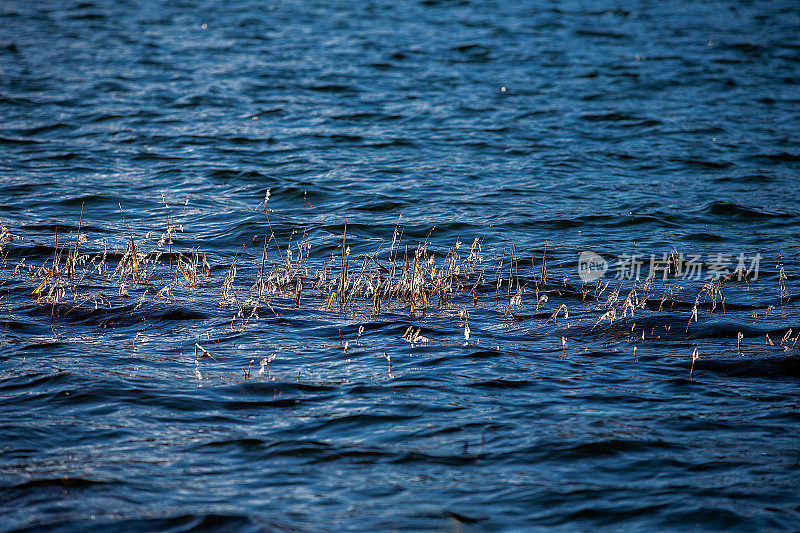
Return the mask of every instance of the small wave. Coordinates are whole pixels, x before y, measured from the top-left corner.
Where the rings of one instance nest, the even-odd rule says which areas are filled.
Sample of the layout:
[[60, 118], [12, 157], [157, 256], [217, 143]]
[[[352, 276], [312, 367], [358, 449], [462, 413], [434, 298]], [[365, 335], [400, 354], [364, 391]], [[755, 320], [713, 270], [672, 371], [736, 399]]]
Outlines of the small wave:
[[753, 156], [753, 160], [761, 162], [767, 162], [777, 164], [791, 162], [796, 162], [800, 161], [800, 154], [784, 152], [772, 154], [760, 154]]
[[787, 213], [772, 212], [759, 208], [746, 206], [738, 203], [727, 201], [714, 201], [704, 205], [700, 211], [716, 217], [725, 217], [744, 220], [755, 220], [775, 218], [787, 218], [797, 216]]

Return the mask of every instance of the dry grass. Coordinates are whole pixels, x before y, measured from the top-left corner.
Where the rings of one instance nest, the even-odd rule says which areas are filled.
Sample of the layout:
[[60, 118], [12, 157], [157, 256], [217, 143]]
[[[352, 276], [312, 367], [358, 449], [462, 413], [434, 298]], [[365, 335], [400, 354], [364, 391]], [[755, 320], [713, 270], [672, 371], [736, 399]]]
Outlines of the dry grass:
[[[177, 293], [200, 304], [231, 310], [230, 328], [242, 331], [263, 312], [276, 317], [286, 309], [308, 307], [353, 316], [401, 312], [412, 318], [420, 318], [435, 310], [458, 310], [466, 344], [470, 342], [469, 310], [477, 308], [493, 310], [512, 323], [530, 319], [553, 331], [565, 356], [576, 325], [587, 324], [582, 333], [638, 338], [636, 318], [643, 313], [683, 313], [688, 304], [676, 308], [675, 292], [683, 288], [665, 274], [681, 272], [685, 267], [675, 249], [670, 253], [663, 279], [653, 276], [624, 284], [602, 279], [591, 285], [572, 283], [568, 276], [555, 284], [548, 281], [547, 243], [538, 258], [532, 253], [530, 261], [521, 259], [515, 246], [507, 247], [495, 262], [483, 258], [483, 238], [475, 237], [466, 245], [459, 240], [447, 249], [434, 249], [427, 239], [409, 245], [399, 220], [389, 240], [369, 253], [352, 253], [351, 247], [362, 248], [345, 224], [340, 241], [327, 256], [315, 257], [307, 233], [293, 233], [281, 244], [269, 221], [268, 194], [263, 203], [268, 234], [256, 242], [258, 253], [238, 254], [227, 264], [212, 264], [206, 253], [196, 249], [176, 249], [174, 237], [183, 229], [172, 220], [170, 208], [164, 198], [165, 218], [161, 232], [136, 236], [120, 206], [120, 215], [124, 229], [124, 243], [109, 251], [107, 240], [92, 240], [82, 230], [82, 215], [75, 233], [55, 235], [52, 255], [37, 265], [24, 256], [12, 266], [8, 251], [15, 248], [24, 253], [25, 246], [20, 237], [0, 223], [0, 258], [2, 262], [2, 283], [23, 280], [33, 301], [67, 313], [79, 307], [109, 308], [134, 299], [136, 309], [149, 303], [174, 303]], [[730, 275], [703, 283], [696, 294], [684, 333], [688, 334], [702, 310], [708, 313], [727, 313], [725, 290], [733, 286], [749, 290], [749, 272], [734, 271]], [[788, 302], [783, 257], [777, 265], [779, 306]], [[410, 326], [402, 337], [414, 346], [427, 345], [429, 339]], [[789, 330], [779, 346], [793, 348], [800, 335], [793, 339]], [[272, 357], [261, 361], [260, 376], [268, 372]], [[203, 357], [209, 353], [197, 343], [195, 357]], [[737, 334], [737, 354], [741, 354], [742, 333]], [[249, 380], [251, 368], [249, 364], [242, 374]], [[693, 352], [691, 373], [698, 354]], [[360, 343], [363, 325], [354, 344]]]

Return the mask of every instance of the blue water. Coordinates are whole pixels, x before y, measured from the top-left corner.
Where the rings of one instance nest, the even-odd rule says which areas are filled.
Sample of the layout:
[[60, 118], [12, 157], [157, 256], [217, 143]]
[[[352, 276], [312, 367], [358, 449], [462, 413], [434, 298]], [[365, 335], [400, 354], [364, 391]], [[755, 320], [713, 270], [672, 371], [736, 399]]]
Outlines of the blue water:
[[[10, 0], [0, 5], [0, 519], [0, 530], [242, 530], [265, 531], [464, 530], [798, 530], [800, 526], [799, 306], [800, 8], [794, 1], [540, 2], [401, 1], [325, 2], [109, 1], [47, 2]], [[469, 283], [443, 304], [406, 305], [342, 308], [331, 300], [347, 240], [350, 276], [409, 258], [425, 242], [439, 267], [451, 246], [466, 258], [477, 236], [481, 255]], [[309, 243], [299, 303], [293, 286], [253, 312], [246, 302], [259, 275], [265, 238], [273, 234], [267, 267], [282, 264], [277, 252]], [[725, 305], [700, 292], [708, 280], [659, 275], [647, 289], [650, 260], [671, 253], [695, 257], [706, 275], [720, 253], [730, 274], [741, 253], [751, 274], [723, 282]], [[162, 250], [162, 271], [121, 288], [110, 277], [133, 240], [139, 252]], [[86, 274], [46, 297], [57, 275], [47, 273], [78, 241]], [[579, 252], [596, 252], [609, 263], [600, 286], [579, 278]], [[182, 275], [175, 266], [195, 253], [206, 258], [208, 269]], [[641, 280], [625, 279], [624, 256], [643, 259]], [[403, 232], [398, 256], [390, 251], [394, 231]], [[632, 290], [642, 303], [633, 311], [623, 305]], [[429, 342], [407, 343], [409, 325]], [[311, 286], [325, 265], [329, 285]], [[171, 224], [172, 245], [156, 242]], [[93, 270], [105, 253], [109, 271]]]

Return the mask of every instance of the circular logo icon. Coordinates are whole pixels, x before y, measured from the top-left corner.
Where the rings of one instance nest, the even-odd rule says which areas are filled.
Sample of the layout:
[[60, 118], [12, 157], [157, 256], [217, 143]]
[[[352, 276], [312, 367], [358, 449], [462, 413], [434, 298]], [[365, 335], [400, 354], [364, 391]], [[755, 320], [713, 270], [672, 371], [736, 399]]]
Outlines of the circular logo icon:
[[586, 283], [595, 281], [603, 277], [608, 269], [608, 263], [604, 258], [596, 253], [589, 251], [584, 251], [579, 254], [578, 263], [578, 272], [581, 279]]

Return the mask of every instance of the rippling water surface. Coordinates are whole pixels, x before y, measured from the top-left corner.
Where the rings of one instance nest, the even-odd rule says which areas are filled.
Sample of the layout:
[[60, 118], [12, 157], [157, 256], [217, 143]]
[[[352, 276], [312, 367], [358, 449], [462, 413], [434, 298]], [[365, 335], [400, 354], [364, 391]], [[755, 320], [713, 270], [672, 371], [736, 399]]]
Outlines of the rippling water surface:
[[[798, 400], [800, 313], [798, 294], [800, 10], [795, 1], [537, 2], [403, 1], [319, 2], [8, 1], [0, 5], [0, 267], [0, 529], [324, 530], [671, 529], [797, 530], [800, 526], [800, 414]], [[480, 245], [464, 285], [441, 304], [430, 289], [424, 301], [386, 301], [379, 310], [368, 295], [343, 308], [333, 294], [347, 259], [351, 277], [413, 262], [420, 243], [433, 258], [426, 272], [440, 272], [449, 249], [463, 260]], [[752, 272], [713, 285], [673, 274], [646, 282], [651, 256], [695, 256], [705, 275], [722, 255], [732, 272], [742, 255]], [[303, 260], [289, 284], [254, 307], [252, 297], [262, 263], [276, 273], [289, 251]], [[589, 249], [610, 263], [599, 285], [578, 277], [578, 254]], [[624, 256], [643, 258], [641, 280], [625, 279]], [[77, 242], [81, 278], [63, 270]]]

